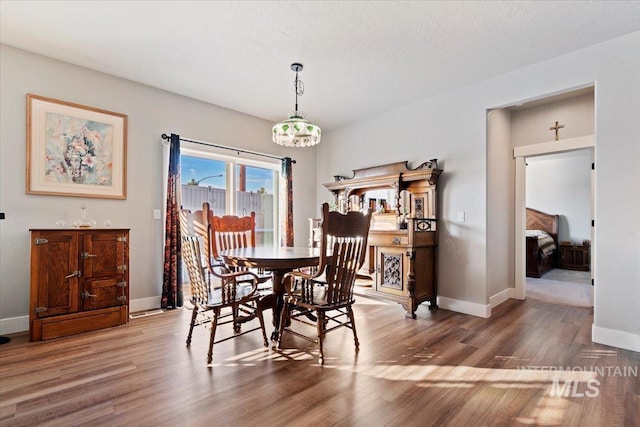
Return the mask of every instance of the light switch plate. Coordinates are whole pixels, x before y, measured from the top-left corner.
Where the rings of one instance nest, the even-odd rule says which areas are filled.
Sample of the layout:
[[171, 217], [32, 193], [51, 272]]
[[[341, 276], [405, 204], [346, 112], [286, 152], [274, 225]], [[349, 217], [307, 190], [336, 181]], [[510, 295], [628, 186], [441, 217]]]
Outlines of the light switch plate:
[[161, 210], [159, 209], [154, 209], [153, 213], [154, 217], [154, 219], [158, 220], [161, 219]]
[[458, 221], [461, 222], [465, 222], [465, 211], [458, 211]]

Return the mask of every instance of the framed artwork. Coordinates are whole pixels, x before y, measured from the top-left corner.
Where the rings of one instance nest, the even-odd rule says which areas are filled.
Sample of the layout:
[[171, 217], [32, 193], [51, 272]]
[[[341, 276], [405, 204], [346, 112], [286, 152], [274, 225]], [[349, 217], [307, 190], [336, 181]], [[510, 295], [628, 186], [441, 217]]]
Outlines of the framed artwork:
[[31, 94], [27, 94], [27, 178], [26, 193], [84, 197], [126, 199], [126, 153], [127, 119], [126, 115]]

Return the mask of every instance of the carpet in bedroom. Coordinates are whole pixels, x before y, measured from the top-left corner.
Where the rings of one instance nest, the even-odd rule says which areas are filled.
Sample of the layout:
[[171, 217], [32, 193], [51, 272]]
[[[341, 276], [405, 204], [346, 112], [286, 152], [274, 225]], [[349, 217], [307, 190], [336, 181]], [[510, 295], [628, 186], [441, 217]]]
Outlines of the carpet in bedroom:
[[591, 292], [592, 292], [590, 272], [576, 271], [560, 269], [552, 269], [539, 278], [526, 277], [526, 297], [551, 303], [582, 307], [592, 307], [592, 303]]

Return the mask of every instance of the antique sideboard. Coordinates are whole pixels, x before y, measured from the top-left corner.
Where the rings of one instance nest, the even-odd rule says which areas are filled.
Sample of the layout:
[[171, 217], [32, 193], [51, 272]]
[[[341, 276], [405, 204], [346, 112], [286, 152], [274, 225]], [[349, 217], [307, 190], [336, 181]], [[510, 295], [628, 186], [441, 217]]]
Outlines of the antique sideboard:
[[430, 310], [437, 308], [437, 180], [443, 170], [437, 169], [437, 160], [433, 159], [413, 169], [408, 168], [407, 161], [355, 170], [352, 178], [336, 176], [334, 182], [323, 184], [333, 194], [335, 201], [334, 208], [343, 212], [347, 211], [371, 209], [375, 211], [368, 240], [368, 253], [361, 274], [370, 278], [373, 283], [370, 289], [365, 289], [365, 294], [398, 302], [406, 309], [407, 317], [416, 318], [416, 310], [421, 303], [428, 302]]

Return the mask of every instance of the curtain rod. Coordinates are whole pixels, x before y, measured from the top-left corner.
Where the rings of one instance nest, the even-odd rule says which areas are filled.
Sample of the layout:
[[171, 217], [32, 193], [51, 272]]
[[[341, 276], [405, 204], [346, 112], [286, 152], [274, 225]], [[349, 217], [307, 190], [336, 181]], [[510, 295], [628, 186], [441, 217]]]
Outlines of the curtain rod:
[[[189, 139], [180, 137], [181, 141], [187, 142], [219, 148], [237, 152], [238, 154], [245, 153], [265, 157], [281, 160], [287, 157], [281, 157], [263, 153], [247, 150], [235, 148], [203, 141]], [[162, 139], [166, 140], [170, 140], [170, 136], [166, 134], [162, 134]], [[292, 159], [292, 163], [296, 164], [296, 161]]]

